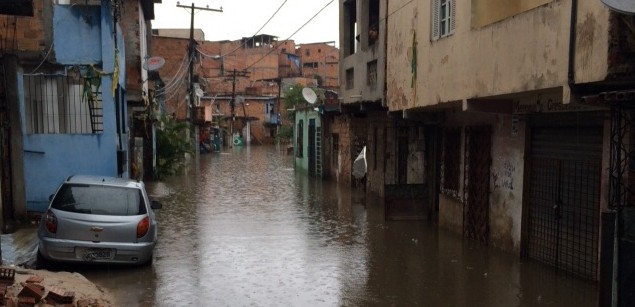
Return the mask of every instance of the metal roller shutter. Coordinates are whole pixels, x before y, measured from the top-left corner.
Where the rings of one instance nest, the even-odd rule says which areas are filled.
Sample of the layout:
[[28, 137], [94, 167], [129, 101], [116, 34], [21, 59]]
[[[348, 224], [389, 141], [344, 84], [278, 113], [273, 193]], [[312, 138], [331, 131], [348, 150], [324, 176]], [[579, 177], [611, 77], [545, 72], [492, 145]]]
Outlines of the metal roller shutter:
[[601, 116], [594, 114], [574, 114], [542, 116], [539, 120], [530, 121], [530, 146], [527, 169], [528, 175], [528, 190], [526, 202], [526, 230], [523, 255], [590, 280], [597, 280], [600, 184], [603, 129]]

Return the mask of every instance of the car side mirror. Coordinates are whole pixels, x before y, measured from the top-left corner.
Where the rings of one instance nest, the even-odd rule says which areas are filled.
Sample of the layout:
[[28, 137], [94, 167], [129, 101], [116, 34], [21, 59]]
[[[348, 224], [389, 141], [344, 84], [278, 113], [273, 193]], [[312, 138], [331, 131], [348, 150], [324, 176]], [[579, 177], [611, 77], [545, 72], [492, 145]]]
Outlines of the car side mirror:
[[158, 202], [159, 201], [152, 200], [151, 203], [151, 208], [154, 209], [161, 209], [162, 207], [162, 203]]

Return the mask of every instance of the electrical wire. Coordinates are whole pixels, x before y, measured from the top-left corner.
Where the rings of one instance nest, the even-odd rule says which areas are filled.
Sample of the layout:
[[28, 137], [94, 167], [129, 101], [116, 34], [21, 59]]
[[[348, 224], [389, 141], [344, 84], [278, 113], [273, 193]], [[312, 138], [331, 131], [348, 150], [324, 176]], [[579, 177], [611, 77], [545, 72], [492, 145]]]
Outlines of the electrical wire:
[[49, 48], [46, 54], [42, 60], [36, 68], [28, 74], [34, 74], [43, 64], [47, 59], [51, 52], [53, 47], [53, 43], [51, 43]]
[[[314, 15], [307, 21], [288, 37], [286, 40], [289, 40], [316, 17], [327, 7], [335, 1], [331, 0]], [[275, 48], [273, 48], [263, 56], [250, 65], [244, 68], [243, 70], [246, 70], [250, 68], [261, 61], [270, 54], [274, 51], [278, 49], [282, 44], [278, 44]]]
[[174, 89], [174, 88], [176, 84], [180, 84], [184, 78], [186, 74], [187, 70], [183, 70], [183, 67], [187, 66], [193, 60], [190, 57], [188, 62], [187, 59], [189, 58], [184, 58], [183, 63], [182, 61], [181, 65], [172, 79], [165, 85], [163, 87], [156, 90], [157, 93], [160, 94], [166, 91]]
[[[278, 8], [273, 14], [258, 30], [258, 31], [248, 39], [244, 41], [244, 42], [234, 49], [224, 54], [220, 55], [220, 57], [224, 57], [233, 53], [242, 48], [244, 48], [249, 40], [256, 36], [277, 14], [282, 8], [286, 3], [289, 0], [285, 0]], [[212, 57], [216, 57], [216, 55], [214, 56], [210, 56], [206, 55], [204, 56]], [[200, 51], [198, 48], [196, 49]]]
[[406, 6], [410, 4], [416, 0], [411, 0], [407, 2], [403, 4], [403, 5], [392, 12], [388, 13], [385, 18], [383, 18], [377, 21], [377, 23], [383, 22], [384, 21], [388, 19], [388, 17], [389, 17], [401, 10]]
[[184, 73], [181, 72], [186, 63], [188, 58], [186, 57], [184, 57], [179, 68], [178, 67], [177, 71], [171, 80], [161, 88], [157, 89], [158, 92], [165, 90], [167, 88], [172, 86], [173, 84], [174, 83], [179, 81], [173, 81], [178, 79], [183, 77], [180, 75]]

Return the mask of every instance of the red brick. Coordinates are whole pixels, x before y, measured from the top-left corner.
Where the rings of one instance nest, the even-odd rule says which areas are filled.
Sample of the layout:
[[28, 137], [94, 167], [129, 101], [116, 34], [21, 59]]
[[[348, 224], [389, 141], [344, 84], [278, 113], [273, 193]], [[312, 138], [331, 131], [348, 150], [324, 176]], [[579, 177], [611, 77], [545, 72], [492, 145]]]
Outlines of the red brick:
[[47, 297], [47, 301], [49, 298], [58, 303], [66, 304], [71, 303], [73, 302], [75, 294], [73, 291], [67, 291], [63, 289], [56, 287], [51, 287], [49, 290]]
[[3, 284], [12, 285], [15, 281], [15, 269], [5, 268], [0, 268], [0, 283]]
[[28, 283], [41, 283], [44, 279], [44, 278], [38, 275], [34, 275], [30, 277], [25, 281]]
[[16, 304], [14, 299], [12, 298], [4, 298], [3, 302], [5, 307], [16, 307]]
[[25, 297], [29, 297], [33, 298], [37, 301], [40, 301], [44, 295], [45, 290], [44, 286], [37, 284], [31, 283], [27, 283], [29, 284], [25, 284], [23, 289], [18, 293], [18, 297], [20, 298]]
[[35, 306], [36, 301], [35, 298], [31, 297], [18, 297], [18, 307], [28, 307]]

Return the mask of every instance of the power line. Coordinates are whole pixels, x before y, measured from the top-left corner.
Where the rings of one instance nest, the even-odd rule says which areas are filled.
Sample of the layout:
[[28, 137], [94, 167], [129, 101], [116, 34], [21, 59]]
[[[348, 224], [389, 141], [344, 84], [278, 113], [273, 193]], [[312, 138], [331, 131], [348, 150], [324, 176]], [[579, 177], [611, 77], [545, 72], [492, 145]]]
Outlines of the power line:
[[[335, 1], [331, 0], [314, 15], [300, 27], [285, 40], [289, 40], [296, 34], [322, 12], [327, 7], [332, 3]], [[279, 48], [282, 44], [279, 44], [273, 48], [263, 56], [259, 59], [250, 65], [244, 68], [243, 70], [246, 70], [250, 68], [261, 61], [267, 56]]]
[[175, 75], [173, 79], [170, 80], [169, 84], [157, 90], [157, 95], [162, 96], [160, 95], [165, 96], [165, 93], [168, 92], [172, 91], [177, 88], [180, 87], [184, 80], [186, 70], [182, 70], [184, 71], [179, 75]]
[[246, 46], [247, 42], [254, 37], [267, 25], [286, 3], [289, 0], [285, 0], [278, 8], [268, 20], [262, 25], [258, 31], [248, 39], [246, 40], [240, 45], [234, 49], [225, 54], [219, 56], [223, 57], [229, 55], [233, 53], [243, 47]]

